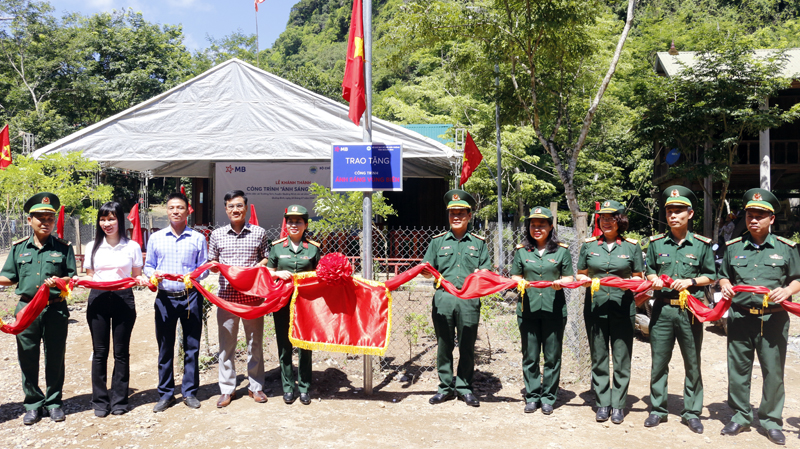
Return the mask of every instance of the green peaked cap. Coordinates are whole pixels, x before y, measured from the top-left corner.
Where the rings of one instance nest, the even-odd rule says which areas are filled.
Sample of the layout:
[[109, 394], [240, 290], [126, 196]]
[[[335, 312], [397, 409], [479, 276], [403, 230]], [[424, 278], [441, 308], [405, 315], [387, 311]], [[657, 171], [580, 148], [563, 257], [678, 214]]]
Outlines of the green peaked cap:
[[749, 190], [744, 194], [743, 199], [745, 203], [745, 209], [751, 209], [749, 208], [765, 210], [775, 213], [780, 211], [781, 207], [779, 199], [769, 191], [761, 188], [754, 188]]
[[690, 207], [694, 207], [694, 205], [698, 203], [697, 198], [690, 188], [679, 185], [673, 185], [665, 189], [662, 194], [662, 198], [664, 202], [665, 207], [670, 205]]
[[42, 192], [33, 196], [28, 200], [26, 202], [23, 209], [25, 213], [44, 212], [48, 212], [55, 213], [60, 207], [60, 201], [57, 195], [49, 192]]
[[530, 209], [529, 219], [536, 218], [552, 220], [553, 216], [551, 210], [542, 206], [535, 206]]
[[607, 200], [601, 203], [601, 209], [597, 213], [603, 214], [612, 213], [621, 213], [625, 210], [624, 206], [620, 203], [616, 201], [612, 200]]
[[471, 210], [475, 210], [476, 203], [475, 199], [467, 192], [459, 189], [454, 189], [447, 192], [444, 196], [444, 202], [447, 209], [462, 208], [466, 208]]

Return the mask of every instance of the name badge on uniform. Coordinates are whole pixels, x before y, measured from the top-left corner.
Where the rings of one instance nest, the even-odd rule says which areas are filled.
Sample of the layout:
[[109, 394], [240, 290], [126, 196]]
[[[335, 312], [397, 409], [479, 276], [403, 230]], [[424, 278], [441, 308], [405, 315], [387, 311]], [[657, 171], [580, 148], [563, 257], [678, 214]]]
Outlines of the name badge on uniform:
[[696, 256], [692, 254], [687, 254], [684, 256], [690, 259], [696, 259]]
[[467, 247], [471, 250], [476, 251], [477, 249], [477, 248], [473, 246], [471, 246]]
[[27, 253], [23, 253], [18, 256], [20, 257], [26, 257], [31, 255], [31, 252], [25, 252]]
[[289, 255], [280, 255], [279, 258], [290, 258], [293, 256]]
[[302, 256], [298, 257], [301, 259], [305, 259], [306, 260], [311, 259], [307, 256]]
[[782, 260], [784, 258], [781, 255], [777, 254], [771, 254], [769, 257], [772, 259], [778, 260]]
[[450, 246], [446, 246], [439, 248], [443, 250], [450, 249], [452, 248]]
[[741, 255], [739, 256], [735, 256], [735, 259], [746, 259], [746, 256], [745, 255]]
[[61, 254], [57, 252], [51, 252], [50, 255], [52, 257], [57, 257], [61, 256]]
[[625, 254], [621, 254], [616, 257], [623, 259], [628, 259], [629, 257], [629, 256]]
[[535, 261], [528, 259], [527, 259], [524, 261], [527, 263], [531, 263]]
[[553, 263], [557, 263], [557, 260], [550, 258], [552, 259], [548, 259], [549, 262]]
[[661, 257], [668, 257], [671, 256], [667, 253], [659, 253], [658, 256]]
[[600, 254], [594, 252], [590, 252], [590, 255], [595, 256], [599, 256]]

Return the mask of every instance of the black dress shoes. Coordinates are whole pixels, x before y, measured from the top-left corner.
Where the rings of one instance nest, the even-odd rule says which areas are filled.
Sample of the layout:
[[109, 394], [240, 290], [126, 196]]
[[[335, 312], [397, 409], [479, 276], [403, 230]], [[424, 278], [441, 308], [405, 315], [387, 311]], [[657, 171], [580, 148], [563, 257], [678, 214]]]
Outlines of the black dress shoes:
[[99, 418], [103, 418], [108, 416], [109, 415], [109, 411], [107, 410], [103, 410], [95, 409], [94, 411], [94, 415]]
[[666, 420], [667, 419], [662, 420], [662, 419], [659, 415], [651, 413], [648, 417], [644, 422], [644, 427], [655, 427]]
[[26, 425], [32, 425], [36, 423], [41, 420], [41, 414], [40, 409], [36, 409], [28, 410], [25, 414], [23, 418], [23, 423]]
[[52, 421], [57, 422], [61, 422], [65, 421], [66, 417], [64, 412], [62, 408], [61, 407], [57, 407], [49, 410], [49, 414]]
[[444, 393], [438, 393], [433, 396], [429, 399], [429, 403], [433, 405], [439, 404], [450, 400], [454, 399], [454, 393], [450, 392], [452, 393], [442, 394]]
[[287, 404], [292, 404], [296, 399], [296, 398], [293, 391], [292, 392], [288, 392], [284, 393], [283, 397], [283, 401]]
[[527, 402], [524, 408], [524, 413], [533, 413], [537, 411], [538, 407], [538, 403], [536, 402]]
[[700, 434], [704, 433], [704, 427], [701, 422], [698, 418], [691, 418], [689, 419], [682, 419], [683, 423], [686, 424], [689, 429], [695, 433]]
[[472, 393], [468, 393], [461, 396], [460, 399], [464, 401], [468, 406], [474, 407], [478, 407], [481, 405], [480, 404], [477, 398]]
[[774, 443], [780, 445], [785, 445], [785, 437], [781, 430], [777, 429], [772, 429], [767, 431], [767, 435], [769, 440]]
[[299, 396], [300, 401], [303, 405], [307, 405], [311, 404], [311, 398], [309, 393], [305, 392], [301, 392]]
[[604, 422], [608, 420], [609, 419], [610, 407], [599, 407], [596, 413], [596, 421], [599, 422]]
[[624, 420], [624, 413], [623, 409], [612, 409], [611, 416], [610, 416], [612, 423], [617, 424], [621, 424]]
[[541, 408], [543, 414], [548, 415], [552, 414], [553, 412], [553, 405], [549, 404], [542, 403]]
[[159, 400], [153, 408], [153, 412], [156, 413], [162, 412], [172, 406], [176, 401], [173, 395], [168, 398]]
[[192, 396], [184, 397], [184, 401], [185, 405], [189, 407], [194, 409], [198, 409], [202, 406], [200, 402], [196, 397]]
[[749, 431], [749, 426], [743, 426], [737, 423], [733, 422], [729, 422], [721, 431], [721, 435], [735, 436], [744, 431]]

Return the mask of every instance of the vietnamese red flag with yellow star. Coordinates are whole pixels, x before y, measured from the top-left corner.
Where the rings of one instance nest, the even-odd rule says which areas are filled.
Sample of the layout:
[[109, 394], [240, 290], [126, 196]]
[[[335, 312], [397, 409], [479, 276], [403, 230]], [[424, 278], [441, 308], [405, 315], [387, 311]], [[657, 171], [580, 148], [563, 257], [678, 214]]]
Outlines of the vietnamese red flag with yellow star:
[[364, 36], [362, 6], [362, 0], [354, 0], [347, 49], [346, 65], [342, 87], [343, 87], [343, 99], [349, 102], [349, 117], [357, 127], [360, 123], [360, 119], [366, 109], [366, 95], [364, 69]]
[[5, 170], [5, 168], [12, 164], [12, 156], [10, 148], [10, 144], [9, 129], [7, 124], [0, 132], [0, 169]]
[[471, 175], [479, 165], [483, 158], [469, 132], [467, 131], [464, 149], [460, 185], [465, 184]]

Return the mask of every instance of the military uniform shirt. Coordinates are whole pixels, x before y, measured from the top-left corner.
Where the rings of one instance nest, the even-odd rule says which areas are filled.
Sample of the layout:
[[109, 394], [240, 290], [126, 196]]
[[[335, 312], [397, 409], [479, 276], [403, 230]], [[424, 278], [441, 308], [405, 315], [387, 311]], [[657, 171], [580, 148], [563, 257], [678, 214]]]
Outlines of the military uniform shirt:
[[298, 246], [297, 251], [293, 250], [288, 237], [273, 242], [270, 250], [267, 267], [279, 271], [288, 271], [294, 273], [306, 272], [315, 270], [321, 257], [321, 253], [318, 243], [303, 239]]
[[[681, 279], [690, 279], [705, 276], [713, 281], [716, 275], [714, 261], [714, 254], [710, 244], [711, 240], [688, 231], [684, 241], [679, 245], [670, 231], [650, 238], [650, 244], [647, 251], [647, 260], [646, 275], [667, 275], [674, 280]], [[665, 288], [660, 291], [655, 291], [655, 297], [667, 299], [679, 297], [679, 292]], [[704, 287], [688, 287], [688, 292], [697, 298], [704, 298]]]
[[[743, 285], [762, 286], [772, 290], [779, 287], [786, 287], [794, 280], [800, 279], [800, 254], [795, 243], [789, 240], [774, 235], [769, 233], [763, 244], [758, 247], [753, 243], [749, 234], [743, 237], [732, 240], [727, 243], [727, 249], [720, 270], [720, 279], [727, 279], [734, 285]], [[738, 305], [750, 308], [762, 308], [763, 294], [742, 292], [735, 295], [732, 302]]]
[[487, 248], [483, 239], [469, 232], [460, 240], [455, 238], [451, 230], [433, 238], [429, 245], [423, 260], [428, 263], [457, 288], [461, 289], [467, 276], [479, 269], [490, 269], [491, 265]]
[[[571, 256], [568, 248], [559, 245], [554, 251], [547, 251], [540, 255], [538, 249], [528, 250], [521, 246], [516, 249], [510, 273], [514, 275], [521, 275], [527, 281], [552, 281], [557, 280], [564, 276], [574, 276]], [[523, 300], [523, 309], [532, 312], [540, 311], [560, 313], [562, 317], [567, 317], [565, 294], [563, 290], [555, 290], [551, 288], [527, 288]]]
[[[19, 282], [14, 293], [32, 298], [45, 280], [51, 277], [73, 277], [76, 273], [76, 264], [72, 246], [65, 240], [50, 235], [41, 248], [36, 247], [33, 236], [14, 245], [4, 265], [0, 276], [4, 276], [13, 282]], [[57, 288], [50, 288], [50, 296], [58, 296], [61, 291]]]
[[[624, 279], [629, 279], [633, 273], [644, 272], [642, 251], [638, 241], [631, 239], [622, 239], [618, 238], [610, 250], [604, 239], [591, 238], [584, 243], [581, 248], [577, 265], [577, 270], [588, 270], [589, 278], [602, 278], [614, 276]], [[586, 288], [586, 296], [585, 311], [600, 317], [607, 317], [611, 306], [618, 311], [621, 306], [632, 317], [635, 313], [635, 305], [632, 292], [614, 287], [601, 287], [592, 298], [590, 289]]]

